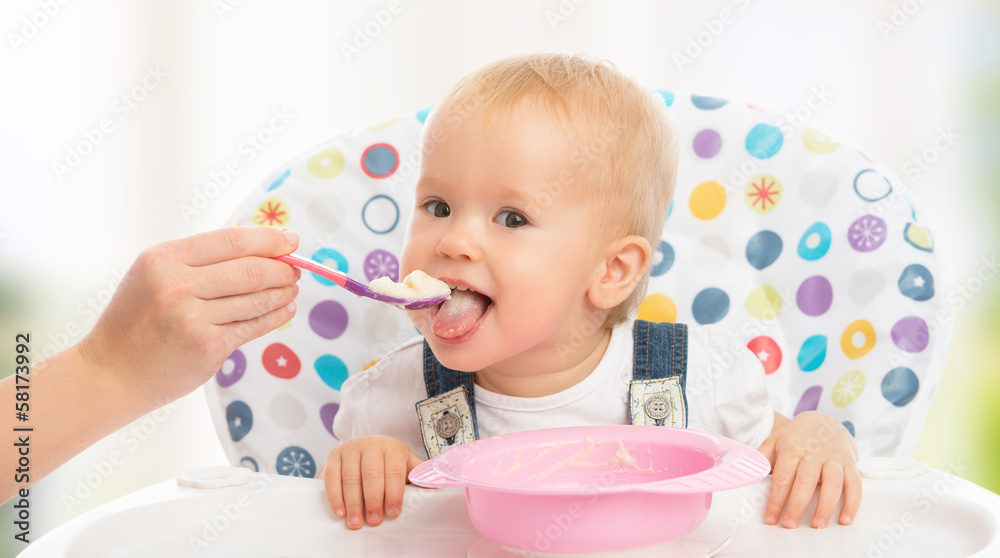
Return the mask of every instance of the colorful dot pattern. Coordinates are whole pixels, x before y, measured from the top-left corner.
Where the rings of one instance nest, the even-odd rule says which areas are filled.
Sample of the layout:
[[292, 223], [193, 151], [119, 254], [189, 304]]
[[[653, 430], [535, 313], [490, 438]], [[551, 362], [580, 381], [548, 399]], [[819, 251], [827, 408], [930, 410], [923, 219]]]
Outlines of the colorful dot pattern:
[[[934, 282], [939, 269], [930, 228], [920, 221], [899, 180], [856, 148], [808, 125], [790, 126], [781, 115], [731, 100], [657, 89], [678, 123], [683, 144], [674, 199], [660, 244], [654, 250], [648, 290], [637, 311], [640, 319], [721, 325], [738, 335], [762, 365], [776, 410], [788, 416], [813, 409], [831, 414], [856, 437], [862, 456], [911, 454], [945, 362], [949, 312]], [[358, 298], [318, 277], [301, 281], [297, 316], [287, 325], [234, 351], [208, 387], [213, 417], [231, 462], [271, 473], [313, 477], [319, 460], [338, 442], [332, 431], [344, 381], [416, 333], [401, 311]], [[273, 172], [230, 218], [228, 225], [288, 226], [301, 234], [300, 253], [368, 281], [381, 275], [399, 280], [399, 258], [417, 176], [419, 137], [431, 107], [336, 137]]]
[[[340, 441], [333, 435], [333, 422], [341, 403], [341, 388], [348, 377], [417, 333], [401, 310], [357, 298], [325, 278], [307, 273], [301, 281], [297, 315], [285, 326], [241, 347], [229, 357], [208, 387], [209, 398], [218, 402], [211, 410], [230, 462], [265, 472], [312, 478], [329, 450]], [[364, 281], [383, 276], [399, 281], [399, 256], [409, 215], [404, 209], [412, 207], [418, 157], [418, 137], [430, 108], [334, 138], [273, 172], [228, 220], [229, 225], [291, 227], [302, 237], [298, 253]], [[668, 272], [673, 260], [673, 249], [666, 244], [659, 250], [662, 273]]]
[[666, 224], [662, 240], [674, 248], [671, 270], [651, 277], [648, 294], [640, 308], [640, 317], [673, 316], [679, 322], [723, 325], [740, 336], [763, 366], [776, 410], [789, 416], [808, 410], [820, 410], [837, 418], [856, 438], [863, 455], [910, 455], [914, 446], [945, 362], [949, 311], [934, 281], [939, 269], [930, 227], [917, 221], [917, 213], [899, 179], [851, 145], [810, 126], [791, 127], [780, 115], [744, 104], [660, 89], [691, 148], [682, 151], [673, 211]]

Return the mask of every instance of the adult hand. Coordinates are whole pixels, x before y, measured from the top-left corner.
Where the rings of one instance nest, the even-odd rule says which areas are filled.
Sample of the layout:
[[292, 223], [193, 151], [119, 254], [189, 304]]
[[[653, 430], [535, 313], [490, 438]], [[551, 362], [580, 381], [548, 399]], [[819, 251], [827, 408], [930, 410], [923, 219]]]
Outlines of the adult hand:
[[[143, 252], [134, 262], [92, 330], [77, 344], [25, 368], [24, 373], [0, 380], [0, 401], [14, 401], [19, 385], [30, 385], [30, 421], [16, 423], [13, 411], [0, 420], [0, 474], [0, 504], [16, 494], [23, 499], [29, 486], [104, 436], [151, 411], [194, 390], [210, 378], [237, 347], [287, 322], [294, 314], [299, 270], [270, 257], [291, 253], [299, 244], [296, 233], [268, 227], [244, 227], [223, 229], [157, 245]], [[30, 470], [15, 474], [20, 460], [18, 449], [30, 447]], [[32, 427], [32, 431], [15, 431], [13, 427]]]
[[137, 398], [143, 401], [158, 400], [161, 405], [187, 394], [208, 380], [236, 348], [289, 321], [294, 314], [300, 270], [271, 258], [293, 252], [299, 243], [296, 232], [270, 227], [231, 227], [163, 243], [143, 251], [126, 274], [107, 307], [91, 331], [79, 344], [80, 353], [94, 368], [115, 374]]

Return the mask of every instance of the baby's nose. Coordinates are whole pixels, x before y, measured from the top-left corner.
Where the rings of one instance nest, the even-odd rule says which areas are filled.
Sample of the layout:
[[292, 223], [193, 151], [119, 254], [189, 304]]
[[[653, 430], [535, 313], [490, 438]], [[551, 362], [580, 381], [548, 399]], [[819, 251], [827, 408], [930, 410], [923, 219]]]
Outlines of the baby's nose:
[[478, 233], [473, 228], [456, 223], [448, 228], [440, 240], [437, 251], [442, 256], [453, 258], [474, 260], [479, 259], [482, 255]]

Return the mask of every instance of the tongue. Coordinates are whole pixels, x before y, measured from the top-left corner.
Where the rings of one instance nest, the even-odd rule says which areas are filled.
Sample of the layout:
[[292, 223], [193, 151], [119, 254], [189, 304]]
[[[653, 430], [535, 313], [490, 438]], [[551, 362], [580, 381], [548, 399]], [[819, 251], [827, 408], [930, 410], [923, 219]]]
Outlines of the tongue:
[[484, 314], [490, 302], [489, 298], [470, 290], [462, 290], [454, 289], [451, 294], [450, 298], [444, 301], [433, 318], [432, 329], [437, 336], [447, 339], [459, 337], [470, 330]]

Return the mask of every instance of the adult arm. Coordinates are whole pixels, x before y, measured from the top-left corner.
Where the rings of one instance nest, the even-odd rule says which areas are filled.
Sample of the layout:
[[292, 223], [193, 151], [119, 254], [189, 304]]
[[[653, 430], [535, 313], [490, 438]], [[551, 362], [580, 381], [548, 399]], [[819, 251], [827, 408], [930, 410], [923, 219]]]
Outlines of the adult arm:
[[[299, 238], [294, 232], [268, 227], [237, 227], [222, 229], [160, 244], [143, 252], [131, 266], [108, 305], [90, 332], [76, 345], [36, 363], [31, 363], [21, 382], [28, 387], [28, 422], [19, 421], [13, 408], [0, 414], [0, 503], [5, 502], [101, 438], [149, 412], [193, 391], [219, 370], [226, 359], [239, 346], [287, 322], [294, 315], [299, 271], [271, 257], [294, 252]], [[0, 380], [0, 402], [15, 403], [17, 395], [16, 375]], [[17, 431], [13, 428], [32, 428], [31, 432]]]

